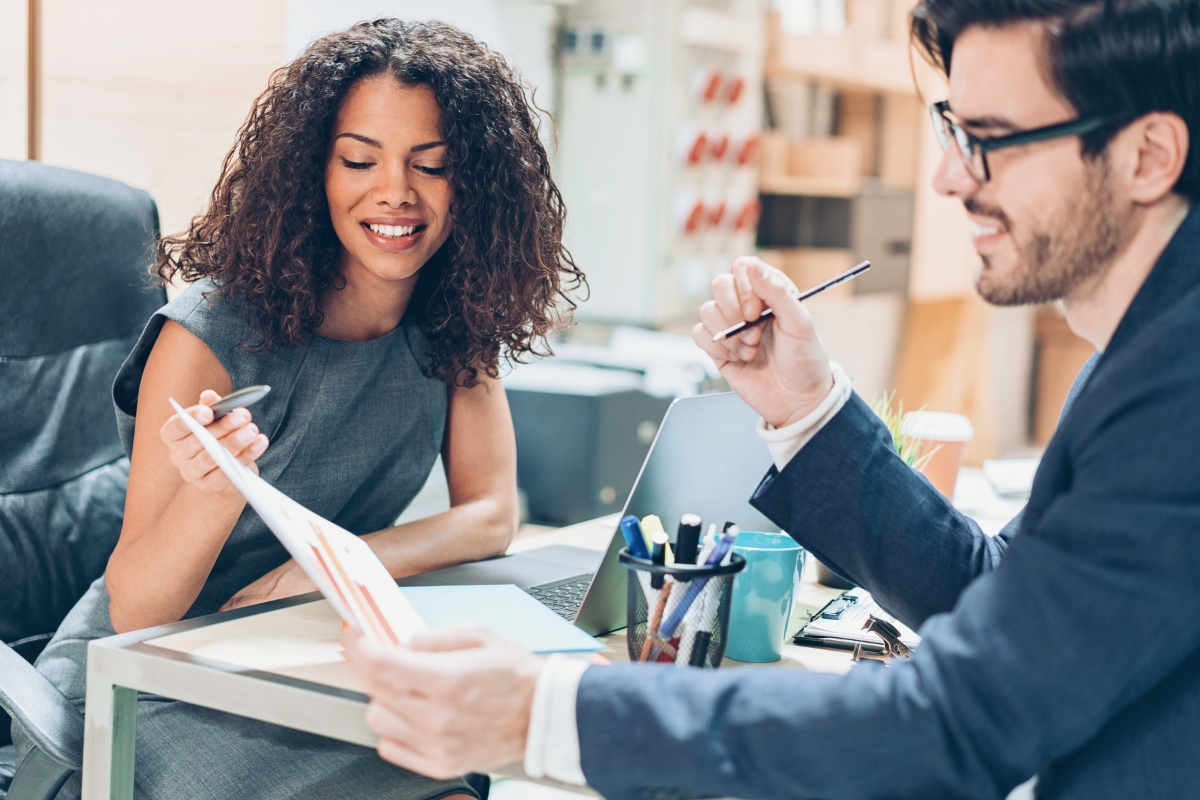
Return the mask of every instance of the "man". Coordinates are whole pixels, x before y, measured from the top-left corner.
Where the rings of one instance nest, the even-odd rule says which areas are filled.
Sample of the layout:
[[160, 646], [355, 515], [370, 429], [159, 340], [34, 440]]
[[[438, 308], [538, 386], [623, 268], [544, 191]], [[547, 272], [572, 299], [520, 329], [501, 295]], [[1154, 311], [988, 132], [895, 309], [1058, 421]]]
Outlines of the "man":
[[[1190, 0], [924, 0], [913, 14], [914, 40], [949, 75], [949, 104], [936, 106], [936, 126], [947, 150], [934, 179], [938, 192], [961, 199], [974, 225], [980, 295], [998, 305], [1061, 300], [1070, 326], [1100, 351], [1042, 460], [1028, 507], [999, 537], [990, 540], [894, 455], [887, 433], [826, 356], [790, 281], [755, 259], [742, 259], [715, 281], [695, 336], [737, 392], [763, 416], [762, 433], [776, 462], [752, 502], [827, 564], [870, 590], [882, 605], [924, 636], [913, 661], [884, 668], [858, 666], [846, 676], [751, 668], [708, 672], [642, 665], [580, 666], [559, 657], [543, 661], [485, 633], [462, 631], [422, 637], [409, 650], [350, 645], [374, 698], [367, 716], [384, 758], [436, 777], [523, 759], [530, 772], [590, 784], [609, 798], [732, 796], [752, 798], [1000, 797], [1035, 773], [1039, 798], [1188, 798], [1200, 787], [1200, 211], [1200, 160], [1188, 137], [1200, 130], [1200, 2]], [[766, 307], [775, 309], [774, 322], [717, 345], [711, 334]]]

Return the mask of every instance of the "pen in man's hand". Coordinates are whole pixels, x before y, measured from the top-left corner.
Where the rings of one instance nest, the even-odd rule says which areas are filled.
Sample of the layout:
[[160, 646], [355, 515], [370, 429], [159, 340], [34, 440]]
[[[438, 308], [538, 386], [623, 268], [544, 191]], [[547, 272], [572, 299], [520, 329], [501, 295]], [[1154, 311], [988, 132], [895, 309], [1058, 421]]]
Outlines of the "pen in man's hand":
[[[871, 265], [869, 261], [864, 261], [856, 266], [798, 295], [797, 300], [802, 302], [846, 281], [850, 280], [869, 270]], [[769, 308], [763, 311], [757, 319], [738, 323], [714, 335], [713, 342], [719, 342], [752, 327], [762, 323], [774, 316], [774, 311]]]

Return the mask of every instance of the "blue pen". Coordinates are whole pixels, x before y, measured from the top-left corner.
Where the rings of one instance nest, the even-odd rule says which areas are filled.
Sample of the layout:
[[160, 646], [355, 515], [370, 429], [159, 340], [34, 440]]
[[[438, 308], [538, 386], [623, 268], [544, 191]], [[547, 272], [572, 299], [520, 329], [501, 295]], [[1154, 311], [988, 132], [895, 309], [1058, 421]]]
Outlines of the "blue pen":
[[[661, 638], [668, 640], [673, 636], [676, 629], [681, 623], [696, 598], [708, 583], [709, 578], [692, 579], [690, 585], [674, 611], [668, 619], [660, 625], [659, 634]], [[738, 535], [738, 530], [736, 526], [733, 526], [721, 535], [716, 546], [705, 562], [705, 566], [714, 567], [720, 565], [726, 555], [730, 550]]]
[[628, 515], [620, 520], [619, 527], [626, 541], [630, 555], [636, 558], [649, 560], [651, 556], [647, 549], [638, 518], [633, 515]]

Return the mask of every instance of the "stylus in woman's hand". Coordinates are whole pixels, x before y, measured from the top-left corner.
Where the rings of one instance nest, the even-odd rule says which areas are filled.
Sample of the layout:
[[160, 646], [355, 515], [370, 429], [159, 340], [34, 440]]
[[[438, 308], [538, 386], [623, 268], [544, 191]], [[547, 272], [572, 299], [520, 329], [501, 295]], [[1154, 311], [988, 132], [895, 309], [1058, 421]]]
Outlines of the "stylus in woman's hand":
[[221, 418], [237, 408], [247, 407], [256, 403], [267, 396], [271, 390], [271, 386], [263, 385], [255, 385], [235, 391], [221, 398], [210, 406], [213, 412], [213, 422]]

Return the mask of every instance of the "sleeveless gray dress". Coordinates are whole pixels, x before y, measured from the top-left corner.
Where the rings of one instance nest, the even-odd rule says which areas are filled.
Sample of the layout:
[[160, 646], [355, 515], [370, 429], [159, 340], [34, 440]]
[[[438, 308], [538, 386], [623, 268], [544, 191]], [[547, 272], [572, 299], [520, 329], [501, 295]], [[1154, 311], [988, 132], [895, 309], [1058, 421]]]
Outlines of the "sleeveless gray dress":
[[[166, 319], [173, 320], [205, 342], [228, 372], [236, 389], [255, 384], [271, 385], [272, 394], [252, 408], [254, 419], [271, 443], [258, 463], [262, 477], [312, 510], [360, 536], [389, 526], [420, 490], [441, 448], [448, 407], [448, 385], [421, 373], [428, 353], [423, 335], [409, 314], [393, 332], [368, 342], [342, 342], [314, 336], [305, 345], [252, 354], [242, 347], [252, 333], [235, 306], [204, 297], [214, 284], [200, 280], [155, 314], [116, 378], [113, 391], [119, 426], [127, 452], [131, 451], [138, 389], [146, 359]], [[463, 781], [434, 781], [388, 764], [369, 749], [175, 701], [142, 695], [138, 705], [135, 797], [142, 798], [377, 798], [430, 800], [458, 792], [476, 795]], [[248, 506], [232, 531], [187, 618], [214, 613], [231, 595], [289, 559], [285, 549]], [[82, 711], [85, 698], [87, 641], [114, 634], [109, 617], [109, 599], [102, 576], [75, 605], [35, 665]], [[65, 785], [58, 798], [79, 797], [78, 774]], [[31, 744], [14, 724], [18, 754], [22, 757]], [[176, 398], [187, 406], [196, 398]]]

